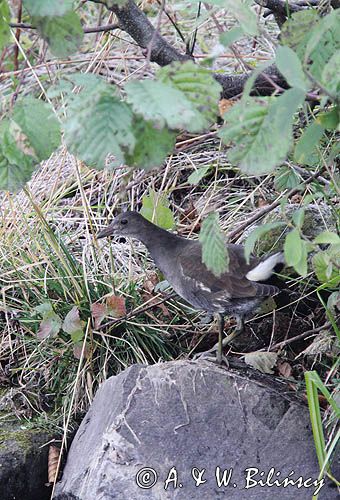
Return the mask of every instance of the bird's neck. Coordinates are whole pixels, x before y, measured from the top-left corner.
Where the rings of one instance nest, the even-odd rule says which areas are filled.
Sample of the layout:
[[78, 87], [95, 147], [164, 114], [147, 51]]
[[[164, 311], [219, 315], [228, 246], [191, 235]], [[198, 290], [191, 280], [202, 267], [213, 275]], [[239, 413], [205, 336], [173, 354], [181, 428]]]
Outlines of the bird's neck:
[[142, 233], [139, 238], [142, 243], [146, 246], [156, 264], [164, 274], [164, 262], [165, 264], [170, 253], [175, 254], [178, 247], [186, 241], [185, 239], [167, 231], [149, 222], [147, 222], [144, 226]]

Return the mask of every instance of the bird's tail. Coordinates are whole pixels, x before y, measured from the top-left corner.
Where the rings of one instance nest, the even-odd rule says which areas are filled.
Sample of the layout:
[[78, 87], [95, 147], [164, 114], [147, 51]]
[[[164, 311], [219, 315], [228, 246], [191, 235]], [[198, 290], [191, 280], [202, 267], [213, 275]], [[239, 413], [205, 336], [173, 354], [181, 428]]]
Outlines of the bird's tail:
[[284, 264], [284, 256], [282, 252], [277, 253], [273, 254], [266, 258], [249, 271], [246, 276], [248, 280], [257, 282], [258, 281], [265, 281], [270, 278], [274, 271], [274, 268], [279, 264]]

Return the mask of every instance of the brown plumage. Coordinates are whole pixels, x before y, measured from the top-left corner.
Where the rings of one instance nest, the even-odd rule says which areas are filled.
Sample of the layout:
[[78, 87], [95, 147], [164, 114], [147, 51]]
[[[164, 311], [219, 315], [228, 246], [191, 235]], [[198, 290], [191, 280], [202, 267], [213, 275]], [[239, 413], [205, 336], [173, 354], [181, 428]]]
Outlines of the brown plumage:
[[96, 236], [100, 238], [111, 235], [128, 236], [138, 239], [147, 247], [155, 263], [174, 290], [197, 310], [204, 310], [218, 315], [220, 334], [218, 356], [220, 362], [222, 353], [222, 335], [224, 323], [224, 315], [233, 315], [238, 319], [239, 331], [243, 328], [243, 319], [254, 311], [266, 296], [276, 295], [278, 288], [262, 282], [271, 275], [276, 264], [283, 262], [282, 254], [275, 254], [263, 259], [252, 256], [247, 264], [244, 254], [244, 247], [240, 245], [228, 244], [229, 265], [228, 271], [217, 277], [208, 269], [202, 261], [202, 247], [199, 241], [186, 239], [164, 230], [146, 220], [138, 212], [125, 212], [116, 217], [112, 223]]

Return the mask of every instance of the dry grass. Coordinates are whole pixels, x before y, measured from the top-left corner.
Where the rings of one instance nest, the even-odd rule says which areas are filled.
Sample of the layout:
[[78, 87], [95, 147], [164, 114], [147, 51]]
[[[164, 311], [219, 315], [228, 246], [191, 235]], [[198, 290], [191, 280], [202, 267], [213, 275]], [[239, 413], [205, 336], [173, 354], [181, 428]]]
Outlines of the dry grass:
[[[39, 168], [27, 188], [16, 195], [2, 194], [0, 200], [0, 254], [1, 292], [0, 383], [9, 390], [0, 401], [0, 409], [9, 410], [21, 418], [36, 417], [41, 425], [61, 430], [66, 422], [70, 422], [86, 410], [98, 386], [109, 376], [136, 362], [151, 363], [188, 355], [201, 343], [203, 333], [214, 344], [214, 325], [199, 324], [199, 315], [177, 300], [169, 299], [165, 308], [153, 307], [141, 313], [148, 301], [163, 298], [161, 292], [146, 296], [145, 281], [155, 270], [141, 244], [121, 241], [111, 245], [96, 242], [95, 234], [118, 212], [125, 208], [140, 209], [143, 196], [151, 189], [168, 198], [177, 221], [177, 230], [182, 234], [196, 238], [202, 219], [208, 211], [214, 209], [220, 212], [223, 229], [228, 232], [260, 207], [283, 195], [274, 191], [272, 174], [261, 178], [242, 175], [228, 162], [227, 150], [223, 149], [213, 132], [200, 137], [186, 136], [178, 137], [176, 151], [161, 169], [152, 172], [134, 171], [125, 168], [102, 172], [90, 170], [61, 149]], [[38, 54], [26, 69], [2, 75], [0, 86], [10, 99], [13, 92], [12, 77], [19, 79], [18, 91], [26, 93], [44, 91], [67, 72], [81, 71], [97, 73], [119, 85], [129, 79], [152, 75], [156, 67], [146, 63], [135, 44], [125, 42], [127, 36], [123, 33], [91, 35], [86, 39], [85, 53], [74, 56], [71, 60], [42, 62], [47, 48], [41, 42], [33, 41]], [[293, 293], [290, 305], [275, 313], [278, 320], [268, 327], [274, 331], [277, 326], [278, 338], [269, 337], [274, 342], [302, 332], [294, 328], [294, 322], [308, 331], [326, 322], [324, 310], [316, 298], [302, 313], [299, 306], [306, 298], [315, 294], [315, 280], [311, 274], [306, 280], [289, 278], [287, 285]], [[34, 308], [48, 299], [62, 318], [76, 304], [86, 325], [86, 340], [90, 346], [87, 355], [83, 349], [81, 359], [74, 356], [74, 346], [69, 336], [62, 334], [53, 339], [38, 340], [37, 333], [41, 319], [35, 313]], [[245, 62], [251, 65], [271, 57], [273, 50], [272, 38], [260, 36], [255, 47], [241, 41], [238, 46], [239, 60], [227, 50], [215, 61], [216, 67], [225, 71], [242, 71]], [[90, 311], [92, 304], [112, 292], [126, 298], [128, 317], [96, 330], [91, 326]], [[212, 20], [204, 20], [199, 31], [197, 53], [205, 52], [216, 43], [217, 29]], [[196, 186], [189, 184], [188, 177], [196, 168], [210, 166], [207, 176]], [[187, 18], [179, 20], [180, 28], [194, 30], [193, 17], [188, 10]], [[249, 323], [249, 330], [259, 339], [263, 325], [260, 321]], [[292, 362], [300, 350], [287, 349], [284, 355]], [[94, 10], [89, 10], [87, 24], [95, 26]], [[295, 370], [296, 379], [305, 369], [301, 362]], [[178, 47], [180, 41], [172, 30], [170, 38]], [[170, 31], [169, 22], [164, 18], [162, 32]], [[287, 323], [283, 332], [280, 322], [280, 313]], [[113, 21], [110, 16], [101, 20], [102, 25]], [[314, 188], [308, 185], [300, 200]], [[9, 415], [6, 410], [0, 418], [6, 419]], [[273, 317], [271, 312], [264, 317]]]

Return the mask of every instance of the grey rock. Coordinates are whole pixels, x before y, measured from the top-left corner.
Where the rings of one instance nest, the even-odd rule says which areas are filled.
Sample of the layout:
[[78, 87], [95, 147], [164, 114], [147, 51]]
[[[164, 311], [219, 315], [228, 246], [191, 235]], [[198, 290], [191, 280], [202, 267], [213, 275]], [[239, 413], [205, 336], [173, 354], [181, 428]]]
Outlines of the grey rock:
[[[226, 370], [207, 361], [176, 361], [152, 366], [135, 365], [105, 382], [98, 391], [91, 407], [80, 427], [71, 446], [61, 481], [56, 488], [54, 500], [140, 500], [215, 500], [221, 498], [236, 500], [310, 500], [316, 487], [279, 486], [246, 488], [247, 469], [256, 468], [264, 472], [263, 478], [257, 473], [255, 480], [265, 479], [271, 468], [281, 472], [281, 480], [294, 470], [292, 477], [316, 480], [319, 472], [309, 421], [309, 414], [306, 406], [289, 394], [284, 383], [246, 368], [237, 372]], [[142, 469], [147, 467], [156, 470], [157, 480], [151, 489], [143, 489], [136, 484], [136, 477], [143, 479]], [[215, 476], [217, 466], [224, 470], [234, 469], [230, 485], [218, 487]], [[337, 492], [327, 483], [321, 489], [319, 500], [336, 500]], [[193, 476], [204, 470], [204, 484], [196, 486]], [[164, 488], [167, 478], [176, 479], [176, 469], [178, 479], [177, 488], [174, 481], [169, 481], [168, 488]], [[150, 482], [154, 478], [151, 470]]]
[[48, 478], [47, 474], [48, 458], [47, 460], [48, 446], [42, 447], [48, 440], [47, 435], [39, 430], [21, 428], [18, 422], [6, 425], [1, 424], [0, 435], [0, 500], [49, 500], [51, 493], [51, 489], [46, 487]]

